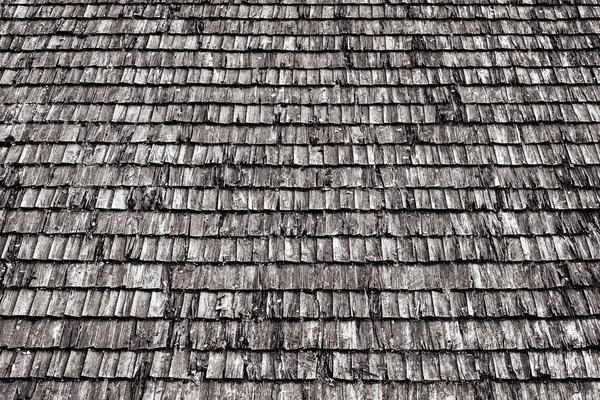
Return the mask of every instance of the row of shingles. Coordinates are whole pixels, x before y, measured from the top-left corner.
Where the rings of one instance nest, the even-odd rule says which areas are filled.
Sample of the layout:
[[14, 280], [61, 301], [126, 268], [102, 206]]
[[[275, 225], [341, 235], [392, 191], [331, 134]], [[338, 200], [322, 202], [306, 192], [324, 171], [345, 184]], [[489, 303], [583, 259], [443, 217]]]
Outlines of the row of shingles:
[[[230, 34], [245, 33], [251, 35], [289, 35], [290, 31], [297, 35], [313, 35], [320, 31], [314, 29], [319, 25], [324, 35], [339, 34], [351, 34], [378, 35], [393, 32], [397, 35], [406, 34], [421, 34], [450, 35], [453, 29], [465, 34], [482, 34], [480, 32], [530, 35], [543, 32], [547, 34], [557, 34], [568, 31], [583, 34], [593, 34], [598, 32], [594, 27], [599, 19], [539, 20], [477, 19], [445, 20], [404, 18], [370, 19], [349, 19], [343, 17], [344, 23], [334, 19], [321, 20], [315, 19], [301, 19], [302, 23], [294, 30], [287, 29], [293, 24], [297, 23], [298, 19], [279, 20], [262, 20], [256, 25], [250, 24], [248, 19], [206, 19], [197, 25], [193, 19], [172, 15], [160, 19], [112, 18], [80, 19], [48, 19], [36, 25], [37, 19], [24, 20], [10, 19], [3, 23], [0, 33], [14, 35], [44, 35], [59, 32], [110, 34], [153, 34], [157, 32], [177, 34], [221, 34], [226, 31]], [[222, 29], [225, 21], [230, 24], [227, 30]]]
[[406, 264], [292, 264], [288, 263], [232, 264], [203, 264], [201, 269], [197, 264], [184, 263], [166, 264], [128, 262], [112, 263], [103, 261], [86, 263], [44, 262], [27, 263], [19, 261], [10, 261], [6, 263], [7, 271], [3, 281], [6, 288], [59, 289], [114, 289], [125, 288], [149, 291], [168, 290], [189, 292], [196, 290], [219, 291], [341, 291], [413, 291], [526, 290], [538, 290], [576, 287], [592, 289], [600, 283], [600, 273], [593, 262], [485, 263], [468, 262], [464, 263]]
[[[458, 95], [460, 99], [459, 105], [531, 104], [542, 103], [546, 104], [567, 103], [600, 103], [600, 89], [597, 84], [570, 86], [559, 85], [527, 86], [471, 86], [463, 87], [441, 86], [433, 87], [419, 86], [405, 87], [401, 86], [343, 87], [339, 86], [327, 87], [294, 87], [280, 86], [267, 88], [256, 85], [247, 87], [231, 87], [226, 91], [220, 91], [223, 85], [209, 86], [180, 86], [164, 85], [153, 87], [110, 85], [74, 87], [69, 85], [55, 85], [51, 88], [39, 86], [0, 87], [0, 97], [3, 104], [95, 104], [117, 104], [122, 106], [145, 105], [160, 105], [167, 103], [171, 106], [183, 105], [216, 104], [235, 106], [242, 105], [250, 106], [255, 104], [287, 107], [329, 105], [333, 109], [340, 105], [373, 106], [406, 105], [433, 105], [459, 102], [452, 97]], [[228, 122], [245, 123], [246, 113], [242, 113], [240, 119]], [[121, 117], [116, 107], [113, 122], [120, 122]]]
[[31, 121], [23, 124], [5, 124], [0, 132], [2, 148], [17, 143], [63, 143], [88, 144], [92, 143], [169, 144], [195, 144], [216, 145], [220, 144], [243, 145], [340, 145], [344, 150], [348, 144], [410, 145], [415, 147], [419, 144], [462, 145], [510, 144], [515, 145], [542, 144], [596, 144], [600, 139], [599, 124], [549, 124], [539, 123], [517, 124], [436, 124], [432, 125], [398, 124], [382, 126], [356, 125], [351, 126], [325, 125], [300, 126], [296, 125], [278, 126], [260, 126], [177, 124], [137, 124], [109, 123], [105, 124], [51, 123], [38, 123]]
[[0, 148], [0, 163], [15, 165], [75, 165], [79, 164], [92, 165], [201, 165], [205, 166], [226, 164], [264, 166], [308, 166], [396, 165], [449, 166], [466, 165], [529, 166], [576, 165], [588, 166], [600, 163], [600, 145], [596, 143], [494, 144], [473, 144], [467, 145], [418, 143], [412, 144], [351, 144], [302, 145], [276, 144], [265, 145], [233, 144], [150, 144], [146, 143], [130, 144], [103, 144], [89, 142], [84, 144], [68, 143], [43, 143], [19, 144]]
[[395, 211], [381, 210], [373, 212], [343, 210], [329, 213], [300, 211], [285, 212], [279, 211], [234, 212], [230, 211], [201, 213], [172, 212], [90, 211], [51, 211], [50, 210], [0, 210], [1, 227], [2, 234], [40, 234], [47, 235], [90, 234], [112, 236], [190, 237], [194, 238], [227, 237], [256, 238], [270, 237], [325, 238], [358, 236], [362, 238], [383, 237], [389, 238], [469, 236], [504, 237], [571, 235], [581, 235], [600, 230], [600, 213], [585, 211], [531, 211], [519, 212], [505, 211], [429, 212], [424, 210], [414, 211]]
[[[341, 4], [364, 6], [372, 5], [384, 5], [386, 4], [399, 6], [404, 5], [413, 5], [422, 6], [422, 3], [416, 3], [412, 0], [390, 0], [390, 3], [386, 3], [380, 0], [361, 0], [353, 1], [343, 0]], [[507, 2], [500, 0], [493, 0], [492, 2], [479, 0], [470, 1], [466, 0], [461, 0], [453, 3], [446, 0], [435, 0], [428, 4], [447, 6], [452, 4], [469, 5], [503, 5], [516, 6], [514, 2]], [[325, 5], [340, 4], [340, 3], [332, 3], [328, 2], [320, 3], [314, 0], [309, 0], [308, 3], [294, 0], [285, 0], [282, 4], [286, 5], [317, 4]], [[580, 6], [583, 5], [589, 5], [596, 4], [592, 1], [586, 0], [575, 0], [570, 3]], [[250, 4], [260, 4], [260, 0], [252, 0], [247, 3]], [[217, 1], [214, 5], [224, 5], [227, 3]]]
[[188, 382], [160, 380], [150, 380], [143, 387], [126, 381], [112, 381], [103, 380], [82, 382], [74, 381], [30, 381], [25, 383], [21, 381], [0, 383], [0, 390], [6, 393], [6, 400], [20, 400], [23, 393], [33, 400], [42, 400], [45, 393], [52, 393], [58, 398], [83, 398], [87, 395], [93, 398], [117, 400], [136, 395], [143, 396], [143, 400], [160, 400], [190, 398], [230, 399], [238, 393], [242, 393], [249, 398], [255, 399], [272, 398], [302, 398], [311, 399], [334, 398], [365, 398], [376, 400], [403, 398], [474, 398], [485, 395], [500, 400], [552, 398], [569, 400], [575, 392], [581, 400], [596, 400], [600, 394], [600, 384], [594, 381], [578, 382], [554, 382], [550, 381], [532, 382], [499, 382], [489, 381], [461, 383], [449, 382], [422, 382], [408, 383], [391, 382], [387, 383], [359, 382], [346, 384], [338, 381], [334, 386], [328, 379], [314, 383], [300, 382], [236, 382], [232, 381], [212, 382]]
[[228, 319], [359, 319], [462, 319], [467, 318], [484, 319], [526, 317], [531, 319], [578, 316], [588, 317], [600, 314], [600, 293], [598, 287], [531, 290], [492, 290], [402, 291], [357, 290], [335, 291], [271, 291], [210, 291], [194, 290], [190, 291], [170, 290], [169, 292], [125, 289], [70, 289], [12, 288], [4, 288], [0, 303], [0, 314], [3, 318], [16, 317], [45, 318], [77, 317], [90, 318], [137, 318]]
[[[429, 123], [445, 120], [476, 122], [501, 122], [535, 120], [590, 122], [600, 119], [600, 107], [596, 104], [598, 96], [593, 89], [556, 87], [545, 86], [533, 91], [524, 86], [514, 91], [512, 87], [495, 88], [494, 92], [486, 88], [469, 88], [456, 92], [443, 87], [428, 89], [418, 88], [375, 91], [371, 89], [340, 88], [302, 89], [258, 90], [258, 88], [235, 88], [220, 97], [207, 94], [206, 88], [198, 86], [191, 88], [152, 91], [124, 86], [112, 86], [72, 92], [71, 86], [64, 86], [62, 90], [30, 87], [11, 88], [6, 97], [9, 104], [3, 107], [3, 120], [21, 122], [52, 120], [71, 121], [76, 120], [138, 123], [197, 120], [222, 124], [235, 123], [266, 124], [276, 122], [332, 122], [381, 124], [386, 122]], [[106, 98], [123, 98], [119, 104], [103, 103]], [[170, 101], [169, 106], [147, 105], [158, 102]], [[36, 105], [40, 101], [52, 104]], [[257, 107], [256, 102], [266, 104]], [[204, 104], [208, 101], [219, 104]], [[509, 107], [505, 100], [512, 102]]]
[[521, 19], [552, 20], [592, 18], [600, 18], [600, 9], [593, 5], [580, 5], [566, 4], [559, 8], [545, 5], [503, 4], [454, 5], [450, 4], [438, 5], [402, 5], [380, 4], [355, 6], [351, 5], [295, 4], [269, 4], [265, 5], [251, 4], [227, 4], [227, 8], [219, 4], [183, 4], [173, 7], [166, 3], [150, 4], [141, 3], [85, 5], [80, 3], [66, 4], [55, 3], [45, 7], [23, 4], [6, 6], [0, 15], [4, 18], [20, 19], [93, 18], [99, 15], [105, 18], [163, 18], [171, 16], [188, 17], [201, 16], [206, 18], [255, 19], [331, 19], [339, 15], [349, 19], [413, 18], [434, 19]]
[[28, 236], [11, 234], [0, 237], [3, 258], [26, 261], [54, 261], [89, 262], [99, 259], [115, 261], [138, 260], [148, 262], [170, 262], [175, 263], [190, 262], [217, 263], [221, 262], [258, 263], [284, 262], [291, 263], [361, 263], [368, 262], [395, 263], [486, 262], [506, 262], [511, 263], [553, 261], [573, 262], [578, 261], [594, 261], [600, 259], [600, 254], [595, 244], [599, 235], [586, 233], [578, 235], [526, 236], [501, 238], [465, 236], [448, 238], [444, 237], [390, 237], [374, 238], [352, 237], [316, 238], [312, 237], [200, 238], [139, 236], [120, 236], [46, 235]]
[[600, 384], [594, 381], [582, 382], [554, 382], [550, 381], [534, 382], [493, 382], [486, 380], [470, 383], [439, 382], [431, 383], [361, 383], [343, 384], [338, 382], [334, 385], [326, 379], [321, 382], [313, 384], [302, 383], [274, 384], [249, 382], [240, 384], [229, 382], [201, 385], [177, 382], [173, 383], [164, 381], [150, 382], [147, 388], [147, 399], [152, 400], [176, 398], [185, 394], [195, 396], [214, 396], [209, 398], [221, 398], [234, 393], [246, 393], [253, 398], [267, 398], [288, 397], [313, 399], [332, 398], [366, 398], [375, 400], [392, 399], [429, 398], [476, 398], [480, 396], [487, 396], [500, 400], [549, 398], [568, 399], [575, 392], [584, 400], [595, 400], [600, 394]]
[[352, 320], [229, 320], [119, 319], [47, 318], [41, 319], [3, 318], [0, 328], [2, 335], [1, 347], [11, 349], [107, 349], [150, 350], [182, 348], [206, 351], [219, 351], [224, 349], [262, 351], [286, 350], [361, 351], [480, 351], [585, 349], [597, 347], [600, 342], [599, 332], [600, 322], [599, 317], [585, 317], [535, 319], [525, 318], [495, 319], [469, 319], [441, 320], [437, 319], [387, 320], [356, 319]]
[[85, 237], [78, 235], [68, 237], [43, 235], [37, 237], [14, 235], [3, 236], [5, 243], [3, 254], [13, 254], [18, 259], [26, 260], [59, 259], [89, 261], [99, 254], [108, 259], [114, 260], [139, 259], [145, 261], [160, 261], [171, 262], [188, 260], [210, 262], [233, 261], [237, 258], [243, 262], [272, 262], [277, 261], [300, 262], [362, 262], [366, 261], [421, 262], [482, 260], [526, 261], [579, 260], [593, 260], [598, 257], [591, 243], [595, 238], [584, 229], [579, 234], [566, 236], [562, 233], [535, 237], [523, 236], [479, 237], [467, 236], [451, 239], [439, 236], [426, 238], [416, 237], [394, 237], [376, 238], [344, 235], [328, 238], [300, 236], [290, 236], [271, 239], [262, 236], [240, 239], [234, 237], [193, 239], [181, 237], [131, 236], [105, 236]]
[[0, 195], [0, 209], [41, 209], [52, 211], [67, 209], [75, 211], [85, 210], [144, 211], [160, 210], [164, 211], [219, 212], [302, 211], [310, 212], [321, 211], [372, 211], [376, 210], [393, 211], [466, 211], [569, 211], [573, 210], [592, 211], [600, 206], [600, 198], [596, 188], [584, 189], [426, 189], [333, 189], [325, 191], [318, 189], [305, 190], [247, 189], [200, 189], [151, 187], [115, 188], [74, 187], [68, 188], [12, 188], [4, 190]]
[[[0, 89], [7, 94], [0, 116], [5, 122], [28, 122], [32, 121], [157, 123], [174, 122], [204, 122], [222, 124], [326, 123], [343, 124], [434, 123], [452, 121], [472, 123], [546, 122], [600, 122], [600, 95], [593, 86], [565, 88], [544, 86], [535, 89], [506, 87], [490, 89], [482, 87], [463, 89], [457, 92], [459, 100], [454, 100], [450, 88], [422, 88], [381, 90], [374, 88], [357, 89], [351, 88], [291, 89], [283, 87], [279, 89], [233, 88], [225, 94], [219, 95], [205, 87], [182, 88], [163, 87], [153, 90], [124, 86], [97, 87], [73, 92], [69, 85], [53, 89], [29, 87]], [[106, 99], [120, 99], [117, 103]]]
[[5, 123], [51, 122], [66, 123], [103, 123], [115, 122], [132, 124], [167, 123], [247, 124], [251, 125], [310, 124], [348, 124], [352, 125], [361, 124], [383, 125], [396, 124], [431, 124], [452, 121], [471, 124], [492, 123], [504, 124], [541, 122], [546, 123], [593, 123], [600, 122], [600, 104], [594, 103], [474, 104], [461, 105], [458, 113], [451, 103], [432, 105], [324, 105], [294, 105], [280, 104], [276, 105], [192, 104], [183, 103], [166, 105], [81, 104], [59, 103], [39, 104], [28, 102], [0, 106], [0, 120]]
[[[172, 188], [150, 187], [142, 188], [130, 185], [129, 187], [104, 188], [98, 187], [7, 187], [3, 192], [0, 204], [3, 209], [23, 209], [42, 208], [48, 211], [65, 209], [84, 210], [191, 211], [197, 212], [232, 211], [269, 212], [278, 211], [321, 211], [325, 209], [348, 212], [348, 210], [396, 212], [401, 211], [440, 211], [448, 209], [457, 212], [466, 210], [499, 211], [520, 211], [529, 210], [553, 212], [575, 210], [590, 211], [598, 207], [598, 193], [593, 186], [589, 188], [576, 187], [549, 189], [525, 189], [496, 188], [490, 192], [482, 188], [411, 189], [381, 188], [375, 189], [353, 188], [339, 188], [330, 190], [286, 188], [275, 189], [245, 188]], [[86, 225], [72, 219], [70, 226], [79, 226], [83, 229]], [[38, 226], [41, 221], [31, 221], [32, 226]], [[90, 218], [76, 212], [72, 218], [79, 216]]]
[[329, 87], [335, 85], [342, 87], [349, 85], [362, 87], [392, 85], [435, 87], [445, 85], [473, 86], [480, 85], [514, 85], [518, 86], [539, 85], [592, 85], [597, 83], [600, 69], [596, 67], [569, 67], [563, 68], [531, 67], [447, 68], [405, 68], [372, 70], [368, 69], [337, 69], [317, 70], [270, 68], [272, 69], [258, 69], [184, 68], [117, 67], [113, 68], [88, 66], [72, 68], [59, 67], [41, 68], [3, 69], [0, 78], [0, 85], [11, 87], [25, 85], [35, 86], [52, 84], [71, 85], [142, 85], [146, 86], [165, 85], [217, 85], [242, 86], [257, 85], [283, 87], [292, 86]]
[[255, 51], [260, 54], [271, 51], [316, 52], [341, 51], [345, 49], [352, 52], [373, 51], [467, 51], [480, 52], [484, 51], [549, 50], [596, 49], [597, 40], [594, 34], [560, 35], [470, 35], [466, 36], [440, 35], [372, 35], [368, 36], [336, 35], [303, 36], [267, 35], [246, 35], [160, 34], [92, 34], [78, 36], [62, 33], [56, 35], [22, 36], [6, 36], [0, 40], [0, 50], [5, 51], [75, 50], [190, 50], [239, 52]]
[[324, 34], [325, 35], [383, 35], [392, 31], [396, 35], [412, 35], [421, 34], [442, 36], [454, 33], [480, 35], [483, 31], [492, 34], [500, 34], [533, 35], [538, 33], [553, 34], [561, 34], [565, 32], [577, 32], [581, 34], [598, 34], [597, 19], [578, 19], [553, 21], [549, 20], [458, 20], [392, 19], [376, 19], [372, 20], [354, 19], [330, 19], [326, 20], [302, 19], [300, 25], [296, 19], [282, 21], [270, 20], [263, 20], [254, 25], [252, 20], [230, 19], [205, 19], [200, 27], [193, 20], [175, 17], [161, 19], [116, 19], [98, 18], [94, 19], [48, 20], [41, 24], [34, 20], [9, 20], [0, 26], [0, 35], [44, 35], [56, 33], [58, 30], [84, 34], [90, 33], [103, 34], [135, 34], [139, 35], [160, 33], [196, 35], [200, 32], [205, 35], [228, 33], [232, 35], [236, 34], [257, 35], [289, 35], [292, 31], [297, 36]]
[[[344, 381], [359, 381], [463, 382], [483, 379], [524, 381], [541, 378], [559, 380], [588, 379], [600, 380], [600, 353], [595, 350], [556, 351], [460, 352], [368, 352], [318, 352], [312, 351], [290, 352], [263, 352], [241, 351], [207, 352], [183, 350], [133, 351], [67, 350], [6, 350], [0, 353], [0, 379], [21, 379], [26, 378], [49, 379], [134, 379], [145, 366], [149, 366], [148, 377], [158, 379], [189, 380], [199, 381], [220, 379], [243, 380], [310, 381], [327, 378]], [[329, 367], [330, 371], [323, 370], [323, 363]]]
[[308, 168], [300, 166], [188, 166], [157, 165], [143, 166], [133, 165], [115, 166], [79, 165], [37, 166], [5, 166], [0, 177], [5, 187], [58, 187], [65, 188], [69, 186], [88, 187], [117, 187], [127, 188], [149, 186], [168, 186], [174, 188], [198, 188], [283, 189], [302, 190], [320, 188], [344, 189], [363, 188], [383, 189], [390, 188], [416, 189], [423, 188], [448, 189], [470, 189], [490, 187], [496, 189], [562, 189], [575, 190], [597, 188], [600, 184], [599, 167], [595, 165], [577, 166], [497, 166], [493, 165], [457, 166], [409, 166], [405, 165], [385, 166], [316, 166]]
[[[173, 328], [180, 343], [188, 343], [192, 349], [217, 350], [227, 348], [262, 350], [294, 349], [353, 350], [437, 350], [472, 350], [542, 349], [586, 348], [596, 346], [600, 339], [597, 334], [600, 321], [597, 317], [585, 318], [551, 319], [531, 320], [522, 318], [503, 320], [417, 320], [375, 321], [371, 320], [329, 321], [295, 321], [291, 320], [279, 321], [269, 320], [261, 322], [247, 321], [193, 321], [175, 322]], [[65, 319], [59, 330], [67, 331], [73, 327]], [[55, 321], [40, 320], [42, 325], [51, 324]], [[85, 341], [78, 342], [74, 347], [86, 346]], [[24, 344], [22, 339], [15, 338], [16, 342]], [[49, 343], [41, 347], [53, 346]], [[553, 338], [561, 338], [560, 342]]]
[[255, 52], [218, 52], [196, 51], [153, 51], [149, 50], [123, 51], [110, 50], [104, 51], [95, 50], [77, 51], [39, 51], [33, 52], [13, 51], [0, 53], [0, 61], [5, 68], [69, 67], [74, 68], [91, 66], [109, 68], [119, 68], [143, 65], [147, 67], [182, 68], [192, 65], [200, 68], [255, 69], [282, 68], [316, 70], [348, 68], [357, 69], [370, 69], [419, 67], [440, 68], [481, 68], [523, 66], [531, 66], [547, 67], [553, 65], [561, 68], [574, 67], [596, 67], [600, 65], [600, 57], [596, 51], [587, 50], [542, 50], [534, 52], [518, 50], [507, 52], [485, 51], [475, 53], [471, 51], [458, 51], [452, 52], [417, 50], [411, 51], [395, 51], [381, 52], [373, 51], [353, 52], [349, 51], [311, 52], [290, 52], [276, 51], [259, 54]]
[[[119, 400], [129, 398], [136, 392], [136, 388], [140, 387], [139, 382], [107, 380], [70, 381], [60, 380], [10, 380], [0, 382], [0, 390], [5, 400], [19, 400], [25, 397], [32, 400], [45, 400], [50, 392], [52, 397], [62, 399], [66, 399], [71, 398], [82, 399], [86, 397], [110, 400]], [[195, 393], [199, 394], [200, 390], [197, 389]], [[171, 391], [167, 389], [168, 394]]]

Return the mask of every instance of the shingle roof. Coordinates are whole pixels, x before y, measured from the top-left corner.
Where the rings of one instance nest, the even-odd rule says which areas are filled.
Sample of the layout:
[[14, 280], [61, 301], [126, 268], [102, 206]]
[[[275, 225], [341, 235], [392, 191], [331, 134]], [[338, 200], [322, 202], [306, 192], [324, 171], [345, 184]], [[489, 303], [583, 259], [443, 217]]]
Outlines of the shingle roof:
[[122, 2], [14, 0], [0, 5], [0, 392], [2, 399], [166, 399], [193, 398], [364, 399], [428, 398], [533, 399], [600, 399], [600, 84], [600, 6], [593, 0], [532, 2], [351, 0], [345, 1], [218, 1]]

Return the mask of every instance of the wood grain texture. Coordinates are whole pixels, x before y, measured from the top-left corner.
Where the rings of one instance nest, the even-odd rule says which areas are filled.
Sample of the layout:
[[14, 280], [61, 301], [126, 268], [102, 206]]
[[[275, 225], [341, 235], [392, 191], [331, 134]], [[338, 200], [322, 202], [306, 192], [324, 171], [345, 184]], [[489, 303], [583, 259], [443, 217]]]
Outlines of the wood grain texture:
[[320, 399], [472, 398], [515, 399], [600, 399], [600, 134], [600, 7], [592, 1], [540, 2], [371, 0], [110, 2], [17, 0], [0, 5], [0, 399]]

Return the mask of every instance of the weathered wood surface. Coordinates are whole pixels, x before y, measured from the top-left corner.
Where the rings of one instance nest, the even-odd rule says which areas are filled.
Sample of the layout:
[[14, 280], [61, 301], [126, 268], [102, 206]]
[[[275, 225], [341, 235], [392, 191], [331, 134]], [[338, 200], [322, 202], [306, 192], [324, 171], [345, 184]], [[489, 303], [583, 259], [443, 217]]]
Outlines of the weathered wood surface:
[[0, 398], [5, 399], [313, 399], [482, 398], [505, 399], [600, 399], [600, 130], [600, 6], [589, 0], [533, 4], [476, 0], [415, 2], [378, 0], [112, 2], [17, 0], [0, 4]]

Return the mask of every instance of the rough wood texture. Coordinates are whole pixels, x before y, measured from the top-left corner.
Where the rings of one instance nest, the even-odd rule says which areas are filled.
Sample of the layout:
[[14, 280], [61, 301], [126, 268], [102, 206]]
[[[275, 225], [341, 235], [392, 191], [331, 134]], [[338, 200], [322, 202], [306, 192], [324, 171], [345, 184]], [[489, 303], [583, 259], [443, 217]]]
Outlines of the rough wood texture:
[[0, 398], [5, 399], [365, 399], [600, 399], [600, 155], [600, 7], [593, 1], [482, 1], [343, 0], [115, 2], [16, 0], [0, 4]]

